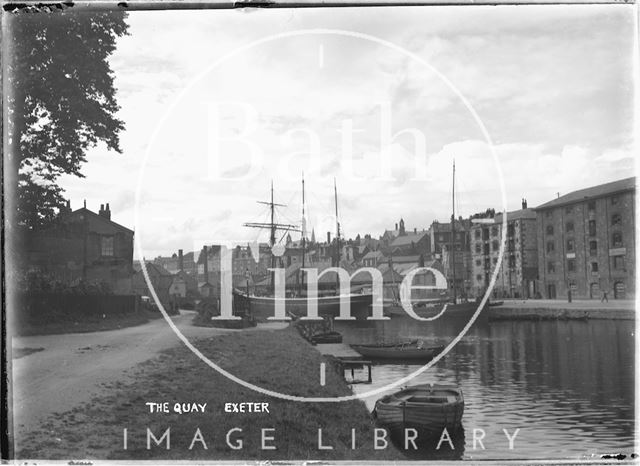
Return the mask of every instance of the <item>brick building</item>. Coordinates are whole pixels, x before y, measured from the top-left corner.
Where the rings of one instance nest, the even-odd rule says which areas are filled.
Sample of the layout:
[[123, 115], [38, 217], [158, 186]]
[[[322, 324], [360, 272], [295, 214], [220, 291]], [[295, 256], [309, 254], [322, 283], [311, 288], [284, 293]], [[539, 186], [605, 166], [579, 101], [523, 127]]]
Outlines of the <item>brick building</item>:
[[538, 268], [542, 295], [546, 298], [566, 298], [570, 288], [573, 297], [599, 299], [602, 291], [607, 291], [610, 298], [630, 299], [635, 296], [635, 178], [633, 177], [572, 192], [537, 207]]
[[71, 212], [69, 203], [60, 213], [57, 219], [48, 227], [32, 231], [27, 234], [24, 261], [27, 270], [37, 270], [48, 274], [60, 281], [72, 285], [80, 281], [99, 283], [105, 285], [115, 294], [130, 294], [132, 290], [133, 260], [133, 231], [111, 220], [111, 211], [108, 203], [101, 206], [98, 214], [84, 207]]
[[[522, 210], [507, 212], [506, 248], [493, 291], [493, 297], [530, 298], [535, 297], [537, 292], [538, 260], [536, 218], [536, 214], [534, 210], [527, 207], [526, 199], [522, 201]], [[474, 220], [470, 228], [471, 248], [471, 270], [472, 294], [477, 297], [482, 296], [489, 285], [492, 274], [498, 262], [500, 246], [503, 233], [503, 219], [502, 214], [498, 214], [494, 217]]]

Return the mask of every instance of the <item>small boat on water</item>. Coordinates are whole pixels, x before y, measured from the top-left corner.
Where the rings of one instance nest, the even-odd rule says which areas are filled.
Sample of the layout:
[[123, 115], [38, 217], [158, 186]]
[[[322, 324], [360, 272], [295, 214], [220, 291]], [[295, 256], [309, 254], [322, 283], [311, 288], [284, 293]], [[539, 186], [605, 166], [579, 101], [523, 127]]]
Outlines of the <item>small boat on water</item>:
[[392, 344], [366, 345], [351, 345], [352, 348], [363, 356], [373, 359], [415, 360], [428, 361], [432, 359], [444, 349], [444, 346], [430, 347], [425, 347], [423, 342], [417, 340], [412, 342]]
[[407, 387], [393, 394], [385, 396], [377, 401], [374, 410], [374, 415], [377, 419], [378, 423], [392, 430], [414, 428], [435, 435], [441, 435], [444, 428], [451, 434], [461, 428], [464, 409], [464, 400], [462, 392], [458, 387], [451, 385], [424, 384]]

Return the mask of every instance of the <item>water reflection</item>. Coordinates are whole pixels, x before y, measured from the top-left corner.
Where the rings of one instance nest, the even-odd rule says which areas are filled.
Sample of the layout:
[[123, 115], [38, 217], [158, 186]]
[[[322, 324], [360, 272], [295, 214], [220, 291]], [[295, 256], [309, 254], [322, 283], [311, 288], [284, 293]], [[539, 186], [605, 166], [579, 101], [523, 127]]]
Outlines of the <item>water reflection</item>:
[[[466, 433], [463, 443], [464, 458], [583, 458], [606, 453], [634, 453], [634, 324], [629, 321], [509, 321], [489, 322], [480, 318], [455, 348], [433, 367], [412, 380], [410, 384], [430, 382], [455, 383], [462, 387], [465, 398], [465, 414], [463, 420]], [[449, 343], [467, 322], [463, 319], [442, 319], [429, 323], [417, 322], [410, 318], [397, 317], [388, 322], [336, 322], [336, 329], [342, 333], [346, 343], [375, 343], [420, 338], [430, 345]], [[364, 392], [390, 383], [414, 372], [419, 367], [414, 365], [382, 364], [373, 367], [373, 386], [354, 386], [355, 392]], [[435, 460], [441, 452], [421, 448], [418, 452], [408, 451], [407, 456]], [[371, 410], [378, 397], [365, 400]], [[515, 435], [512, 450], [508, 439]]]

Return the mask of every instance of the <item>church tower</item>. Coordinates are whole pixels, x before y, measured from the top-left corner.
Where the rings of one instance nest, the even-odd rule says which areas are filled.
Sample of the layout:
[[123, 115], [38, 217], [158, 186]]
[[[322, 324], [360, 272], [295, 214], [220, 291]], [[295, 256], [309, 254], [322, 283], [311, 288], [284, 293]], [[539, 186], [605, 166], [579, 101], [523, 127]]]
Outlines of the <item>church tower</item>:
[[404, 220], [401, 217], [399, 225], [399, 236], [403, 236], [406, 235], [405, 228]]

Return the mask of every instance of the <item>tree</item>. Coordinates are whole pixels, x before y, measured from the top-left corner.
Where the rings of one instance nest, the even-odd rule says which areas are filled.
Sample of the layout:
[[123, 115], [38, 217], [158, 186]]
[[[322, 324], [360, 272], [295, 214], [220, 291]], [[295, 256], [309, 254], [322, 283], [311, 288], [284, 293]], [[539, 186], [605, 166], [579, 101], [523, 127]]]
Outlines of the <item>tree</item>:
[[7, 56], [7, 68], [8, 152], [5, 158], [5, 192], [8, 210], [12, 213], [9, 223], [34, 228], [51, 219], [63, 204], [62, 190], [56, 183], [60, 175], [69, 173], [82, 178], [81, 168], [86, 159], [87, 150], [102, 142], [111, 150], [121, 154], [119, 136], [125, 124], [115, 116], [119, 108], [115, 96], [113, 77], [108, 58], [114, 51], [117, 38], [127, 34], [126, 13], [118, 12], [35, 11], [21, 10], [6, 14], [4, 19], [10, 44]]

